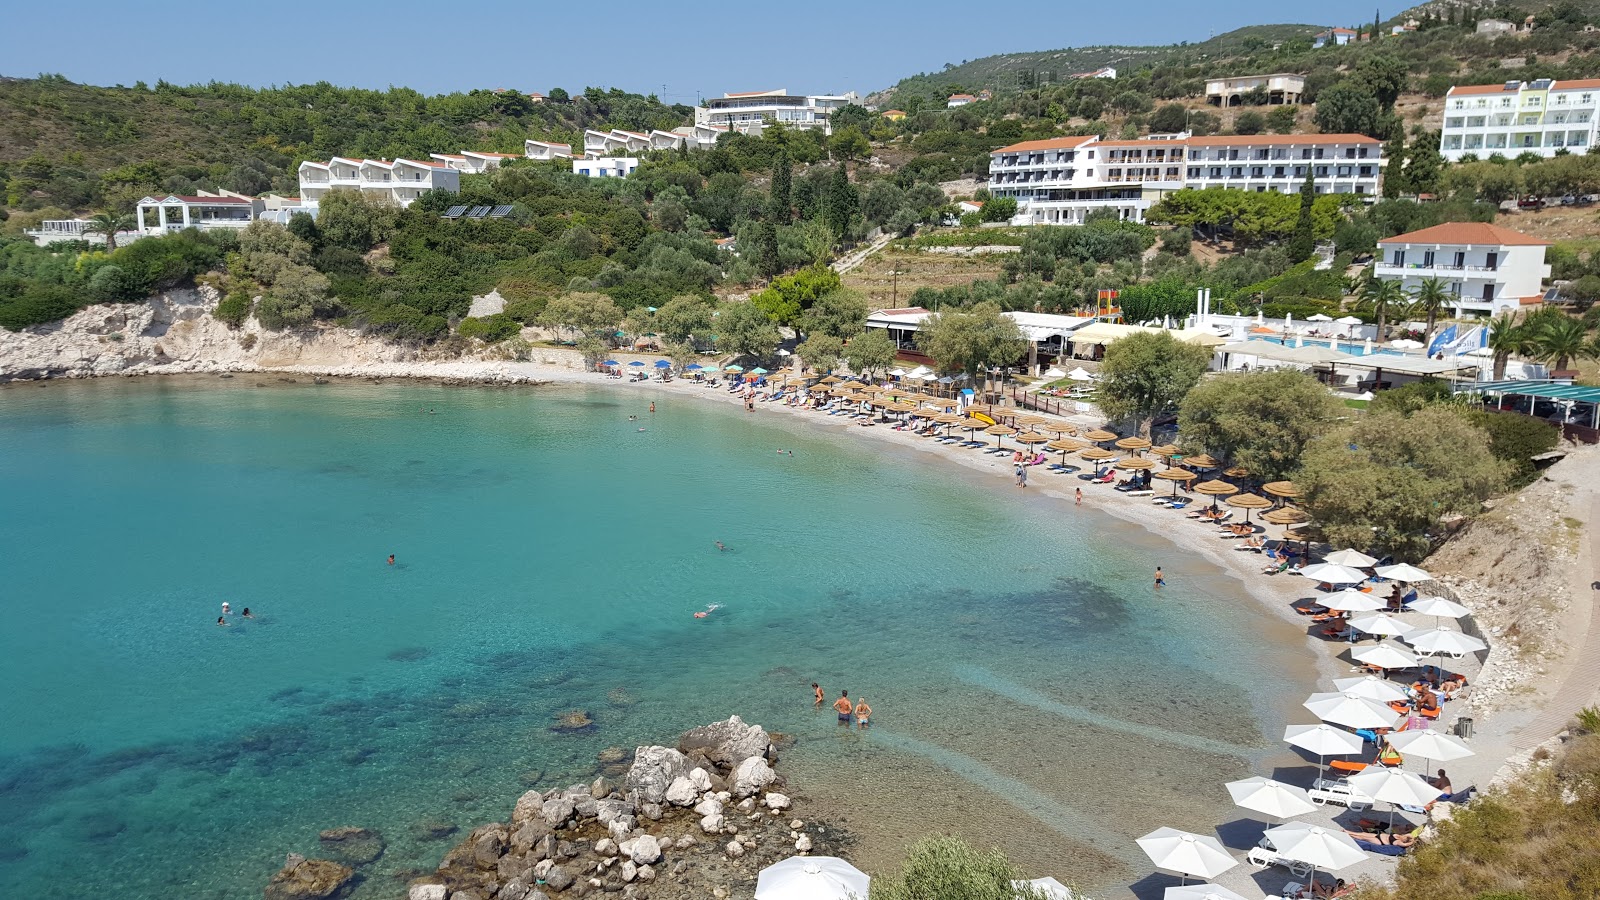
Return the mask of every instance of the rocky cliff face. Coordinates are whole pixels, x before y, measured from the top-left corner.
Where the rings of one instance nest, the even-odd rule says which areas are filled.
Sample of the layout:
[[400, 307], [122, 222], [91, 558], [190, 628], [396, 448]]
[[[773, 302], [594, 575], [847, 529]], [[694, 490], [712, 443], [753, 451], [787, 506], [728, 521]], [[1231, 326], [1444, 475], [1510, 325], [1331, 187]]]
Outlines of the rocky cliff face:
[[[220, 297], [210, 287], [167, 292], [140, 304], [91, 306], [64, 320], [15, 332], [0, 329], [0, 382], [58, 377], [88, 377], [110, 375], [208, 373], [286, 370], [322, 374], [368, 374], [403, 377], [472, 377], [479, 380], [526, 381], [532, 377], [515, 371], [515, 364], [499, 360], [493, 348], [484, 348], [479, 356], [441, 358], [420, 349], [365, 336], [354, 330], [329, 326], [271, 332], [252, 319], [235, 330], [212, 316]], [[534, 362], [568, 368], [579, 368], [581, 361], [570, 351], [540, 349]], [[465, 361], [488, 365], [500, 361], [502, 367], [468, 373], [440, 370], [441, 364]]]

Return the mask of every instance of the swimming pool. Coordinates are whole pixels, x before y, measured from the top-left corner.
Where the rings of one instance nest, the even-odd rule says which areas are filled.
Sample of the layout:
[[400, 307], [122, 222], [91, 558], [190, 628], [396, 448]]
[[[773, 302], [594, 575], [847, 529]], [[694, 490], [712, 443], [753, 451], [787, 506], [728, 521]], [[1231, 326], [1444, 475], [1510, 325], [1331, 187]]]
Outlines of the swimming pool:
[[[1354, 355], [1365, 355], [1365, 343], [1345, 340], [1306, 338], [1296, 338], [1299, 344], [1305, 346], [1330, 347], [1336, 350]], [[1247, 339], [1252, 342], [1256, 341], [1295, 347], [1296, 342], [1283, 339], [1258, 336]], [[1407, 356], [1403, 351], [1375, 346], [1369, 355]]]

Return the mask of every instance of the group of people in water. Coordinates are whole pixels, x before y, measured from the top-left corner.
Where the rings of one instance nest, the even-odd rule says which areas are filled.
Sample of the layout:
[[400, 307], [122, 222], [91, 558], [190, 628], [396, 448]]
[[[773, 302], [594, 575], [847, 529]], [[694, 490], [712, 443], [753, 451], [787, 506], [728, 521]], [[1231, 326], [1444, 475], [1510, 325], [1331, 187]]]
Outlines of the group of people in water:
[[[216, 624], [222, 627], [226, 627], [231, 624], [227, 618], [231, 613], [231, 606], [229, 602], [224, 601], [221, 605], [221, 614], [217, 620]], [[241, 612], [241, 618], [246, 619], [254, 619], [255, 617], [249, 607], [244, 607]]]
[[[859, 728], [863, 729], [869, 727], [872, 710], [863, 697], [859, 697], [853, 705], [846, 690], [842, 690], [840, 696], [832, 705], [838, 716], [838, 721], [841, 726], [847, 727], [853, 723]], [[811, 686], [814, 692], [815, 706], [821, 708], [825, 698], [823, 689], [815, 681]]]

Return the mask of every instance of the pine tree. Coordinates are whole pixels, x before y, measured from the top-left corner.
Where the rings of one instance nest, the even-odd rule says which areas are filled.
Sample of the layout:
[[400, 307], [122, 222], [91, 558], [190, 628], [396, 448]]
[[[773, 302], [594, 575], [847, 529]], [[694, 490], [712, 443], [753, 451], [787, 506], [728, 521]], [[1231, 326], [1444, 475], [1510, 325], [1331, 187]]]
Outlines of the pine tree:
[[1379, 36], [1381, 25], [1381, 13], [1379, 9], [1375, 7], [1375, 14], [1372, 29], [1372, 40], [1377, 40]]
[[1296, 263], [1310, 259], [1315, 251], [1315, 242], [1312, 219], [1312, 210], [1315, 197], [1315, 188], [1312, 173], [1309, 171], [1300, 191], [1300, 208], [1298, 218], [1287, 249], [1290, 260]]
[[1385, 145], [1383, 152], [1384, 157], [1387, 161], [1382, 182], [1382, 196], [1387, 199], [1393, 199], [1398, 197], [1409, 189], [1409, 181], [1404, 164], [1406, 160], [1405, 142], [1403, 132], [1397, 132]]
[[786, 150], [780, 149], [774, 156], [769, 197], [769, 217], [774, 223], [787, 224], [791, 218], [792, 201], [791, 197], [792, 185], [792, 173], [789, 155]]
[[756, 246], [754, 255], [757, 267], [763, 277], [770, 279], [782, 272], [776, 226], [771, 222], [759, 222], [754, 225], [754, 233]]
[[840, 164], [835, 170], [828, 187], [824, 205], [824, 221], [834, 236], [836, 241], [842, 241], [848, 234], [851, 221], [856, 211], [858, 201], [855, 188], [850, 183], [846, 165]]

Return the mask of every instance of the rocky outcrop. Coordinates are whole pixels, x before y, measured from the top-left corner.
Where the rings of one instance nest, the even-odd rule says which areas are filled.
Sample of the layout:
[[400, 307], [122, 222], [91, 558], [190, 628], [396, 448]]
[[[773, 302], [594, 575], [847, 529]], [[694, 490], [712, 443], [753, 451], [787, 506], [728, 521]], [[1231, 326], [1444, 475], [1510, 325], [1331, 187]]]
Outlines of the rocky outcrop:
[[349, 826], [322, 831], [318, 837], [322, 850], [334, 858], [355, 865], [366, 865], [378, 859], [384, 852], [385, 844], [380, 834], [375, 830]]
[[264, 890], [264, 900], [326, 900], [345, 896], [354, 884], [354, 873], [351, 868], [329, 860], [307, 859], [297, 854], [289, 854], [284, 867], [274, 875]]
[[[411, 900], [432, 899], [442, 889], [446, 900], [554, 900], [615, 894], [626, 900], [694, 900], [732, 893], [750, 895], [758, 870], [794, 853], [798, 843], [821, 852], [837, 852], [842, 836], [817, 825], [809, 826], [783, 812], [796, 802], [789, 796], [764, 791], [781, 781], [767, 760], [771, 747], [765, 731], [735, 719], [691, 731], [679, 745], [690, 747], [689, 754], [669, 746], [639, 746], [622, 785], [603, 778], [545, 791], [528, 791], [516, 799], [508, 822], [483, 824], [447, 853], [435, 873], [411, 883]], [[741, 785], [748, 791], [740, 800], [726, 788]]]

